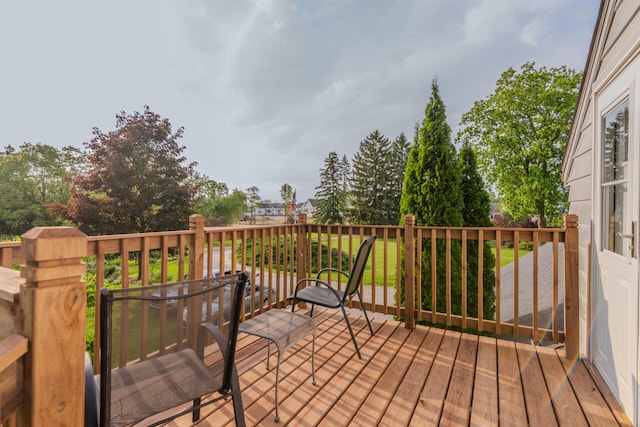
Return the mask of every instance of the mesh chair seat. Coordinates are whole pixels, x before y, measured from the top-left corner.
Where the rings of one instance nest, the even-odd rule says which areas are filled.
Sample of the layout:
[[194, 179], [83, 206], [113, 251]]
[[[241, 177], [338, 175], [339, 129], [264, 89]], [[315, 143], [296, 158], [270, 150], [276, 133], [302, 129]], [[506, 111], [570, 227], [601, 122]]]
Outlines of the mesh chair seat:
[[195, 352], [191, 349], [185, 349], [177, 352], [168, 354], [160, 358], [151, 359], [146, 363], [138, 363], [113, 371], [111, 378], [111, 415], [110, 426], [125, 426], [176, 406], [176, 402], [181, 402], [193, 400], [219, 389], [222, 385], [215, 380]]

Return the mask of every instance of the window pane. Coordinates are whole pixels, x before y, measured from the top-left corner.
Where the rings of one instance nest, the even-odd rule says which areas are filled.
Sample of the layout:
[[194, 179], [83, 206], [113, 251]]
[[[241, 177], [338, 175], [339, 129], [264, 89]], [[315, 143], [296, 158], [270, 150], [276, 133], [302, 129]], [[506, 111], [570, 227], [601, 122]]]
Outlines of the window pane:
[[602, 221], [603, 227], [602, 233], [603, 239], [602, 245], [604, 249], [623, 255], [623, 242], [620, 236], [623, 232], [623, 217], [626, 193], [626, 184], [617, 184], [602, 187], [603, 211]]
[[628, 130], [629, 108], [629, 101], [627, 100], [603, 118], [603, 175], [602, 182], [605, 183], [628, 178], [625, 173], [625, 169], [627, 165], [628, 147]]

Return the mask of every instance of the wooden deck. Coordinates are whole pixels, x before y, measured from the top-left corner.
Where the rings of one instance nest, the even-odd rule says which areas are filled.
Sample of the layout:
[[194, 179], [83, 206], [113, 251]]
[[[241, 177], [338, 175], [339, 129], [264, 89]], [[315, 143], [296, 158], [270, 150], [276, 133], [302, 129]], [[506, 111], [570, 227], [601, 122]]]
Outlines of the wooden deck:
[[[339, 310], [316, 310], [315, 318], [318, 334], [316, 345], [316, 386], [311, 383], [311, 352], [310, 337], [286, 352], [281, 363], [280, 396], [280, 423], [274, 422], [274, 369], [265, 370], [266, 341], [240, 333], [237, 360], [247, 425], [345, 426], [350, 425], [374, 426], [379, 425], [397, 426], [416, 425], [490, 426], [494, 425], [595, 426], [631, 425], [599, 375], [588, 362], [569, 363], [564, 357], [564, 351], [420, 326], [410, 332], [402, 323], [378, 317], [373, 319], [375, 334], [370, 336], [363, 316], [352, 315], [353, 322], [363, 359], [358, 359]], [[206, 410], [199, 426], [234, 425], [231, 401]], [[168, 424], [174, 426], [192, 425], [188, 416]]]

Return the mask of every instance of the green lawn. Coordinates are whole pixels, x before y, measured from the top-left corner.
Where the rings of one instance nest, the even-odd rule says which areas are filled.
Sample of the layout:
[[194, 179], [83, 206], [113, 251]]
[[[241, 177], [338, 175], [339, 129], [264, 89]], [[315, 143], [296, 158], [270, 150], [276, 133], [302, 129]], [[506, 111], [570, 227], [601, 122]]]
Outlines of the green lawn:
[[[501, 267], [502, 267], [514, 261], [514, 248], [502, 247], [500, 249], [500, 263]], [[520, 257], [532, 251], [528, 249], [520, 248], [519, 251], [519, 255]], [[491, 244], [491, 248], [494, 256], [496, 252], [494, 244]]]

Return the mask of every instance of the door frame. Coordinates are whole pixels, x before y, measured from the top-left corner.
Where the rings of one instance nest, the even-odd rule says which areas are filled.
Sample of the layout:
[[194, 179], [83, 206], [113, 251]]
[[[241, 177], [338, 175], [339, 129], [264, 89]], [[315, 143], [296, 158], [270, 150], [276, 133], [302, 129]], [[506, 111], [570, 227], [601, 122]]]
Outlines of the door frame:
[[[602, 170], [603, 166], [602, 143], [602, 121], [604, 116], [612, 111], [627, 98], [629, 102], [629, 135], [628, 160], [630, 167], [627, 192], [629, 206], [624, 209], [629, 212], [631, 222], [625, 219], [629, 225], [635, 220], [636, 228], [633, 243], [635, 250], [634, 258], [628, 253], [627, 261], [632, 269], [629, 273], [632, 280], [631, 285], [635, 287], [635, 302], [632, 306], [633, 312], [628, 314], [628, 318], [635, 323], [636, 339], [629, 365], [633, 371], [631, 384], [632, 408], [625, 408], [635, 426], [639, 424], [639, 410], [640, 390], [638, 378], [640, 371], [640, 292], [638, 286], [640, 275], [640, 263], [638, 263], [640, 214], [640, 103], [639, 83], [640, 73], [640, 58], [636, 57], [619, 72], [602, 82], [593, 92], [592, 98], [593, 112], [593, 144], [592, 219], [591, 247], [595, 249], [591, 253], [591, 267], [590, 316], [592, 320], [590, 330], [592, 334], [597, 331], [598, 311], [598, 293], [596, 287], [601, 286], [601, 277], [597, 273], [602, 271], [600, 266], [602, 246], [602, 215]], [[589, 357], [595, 365], [596, 352], [595, 345], [597, 338], [594, 334], [588, 342]], [[619, 256], [612, 253], [605, 255], [605, 258]], [[616, 262], [623, 262], [620, 258]], [[626, 238], [624, 244], [628, 244]]]

